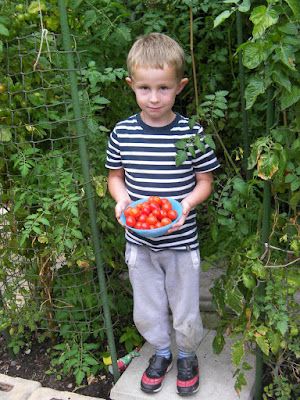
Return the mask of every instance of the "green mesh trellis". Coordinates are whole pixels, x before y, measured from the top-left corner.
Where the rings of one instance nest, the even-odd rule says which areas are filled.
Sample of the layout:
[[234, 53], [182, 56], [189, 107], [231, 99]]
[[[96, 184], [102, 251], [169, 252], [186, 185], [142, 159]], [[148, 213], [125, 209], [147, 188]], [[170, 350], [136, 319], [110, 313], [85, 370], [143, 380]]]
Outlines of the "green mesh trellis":
[[88, 205], [91, 201], [86, 195], [86, 188], [92, 181], [86, 183], [82, 169], [82, 161], [80, 157], [79, 141], [83, 135], [88, 139], [90, 111], [84, 89], [85, 85], [80, 64], [80, 54], [76, 48], [76, 38], [72, 36], [72, 52], [77, 80], [84, 132], [77, 133], [77, 121], [70, 89], [69, 71], [63, 46], [62, 36], [48, 33], [43, 38], [38, 33], [6, 42], [5, 55], [7, 70], [4, 78], [5, 92], [1, 97], [0, 118], [0, 284], [3, 307], [0, 311], [0, 330], [10, 327], [12, 333], [21, 333], [25, 330], [39, 330], [50, 336], [54, 344], [57, 335], [80, 334], [86, 338], [90, 336], [102, 343], [102, 348], [106, 350], [105, 331], [110, 328], [104, 310], [108, 305], [103, 303], [103, 282], [99, 281], [99, 266], [96, 261], [97, 255], [92, 245], [92, 235]]

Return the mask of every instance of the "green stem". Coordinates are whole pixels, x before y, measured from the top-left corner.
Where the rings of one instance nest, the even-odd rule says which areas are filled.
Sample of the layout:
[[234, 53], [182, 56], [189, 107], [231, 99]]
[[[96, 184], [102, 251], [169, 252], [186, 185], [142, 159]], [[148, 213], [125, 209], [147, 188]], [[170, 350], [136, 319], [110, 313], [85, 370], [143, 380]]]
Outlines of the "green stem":
[[216, 129], [213, 121], [211, 121], [211, 125], [213, 129], [214, 133], [214, 135], [218, 138], [219, 142], [221, 145], [223, 149], [225, 155], [227, 159], [233, 168], [235, 172], [235, 173], [238, 177], [242, 178], [242, 177], [237, 168], [230, 155], [227, 150], [226, 145], [225, 147], [224, 143], [221, 138]]

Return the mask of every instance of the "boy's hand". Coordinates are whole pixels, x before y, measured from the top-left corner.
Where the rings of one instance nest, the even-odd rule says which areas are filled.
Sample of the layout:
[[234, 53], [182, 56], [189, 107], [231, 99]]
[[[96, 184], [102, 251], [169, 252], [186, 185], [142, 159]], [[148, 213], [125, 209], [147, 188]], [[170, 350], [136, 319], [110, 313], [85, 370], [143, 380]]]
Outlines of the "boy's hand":
[[124, 209], [130, 204], [131, 204], [131, 201], [127, 199], [128, 200], [122, 200], [117, 203], [115, 207], [115, 214], [116, 218], [120, 224], [124, 227], [125, 227], [122, 223], [120, 217], [121, 219], [121, 214]]
[[178, 221], [166, 232], [166, 235], [174, 232], [178, 230], [184, 223], [191, 209], [191, 207], [187, 200], [185, 199], [181, 201], [182, 209], [182, 214]]

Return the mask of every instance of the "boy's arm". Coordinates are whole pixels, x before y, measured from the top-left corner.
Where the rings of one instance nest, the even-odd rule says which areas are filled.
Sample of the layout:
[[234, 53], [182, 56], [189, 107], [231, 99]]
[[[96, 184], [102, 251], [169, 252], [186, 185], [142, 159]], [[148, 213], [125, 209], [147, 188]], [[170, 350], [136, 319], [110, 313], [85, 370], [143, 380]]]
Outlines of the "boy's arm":
[[191, 209], [205, 201], [210, 195], [212, 191], [213, 175], [211, 171], [206, 173], [196, 173], [196, 185], [194, 189], [188, 196], [183, 199], [181, 203], [182, 207], [182, 215], [176, 223], [172, 227], [172, 228], [167, 231], [167, 234], [177, 231], [184, 223]]
[[120, 219], [122, 211], [132, 202], [129, 196], [125, 186], [124, 175], [124, 168], [118, 169], [110, 169], [108, 179], [108, 188], [111, 195], [116, 202], [115, 210], [115, 214], [117, 221], [123, 226]]

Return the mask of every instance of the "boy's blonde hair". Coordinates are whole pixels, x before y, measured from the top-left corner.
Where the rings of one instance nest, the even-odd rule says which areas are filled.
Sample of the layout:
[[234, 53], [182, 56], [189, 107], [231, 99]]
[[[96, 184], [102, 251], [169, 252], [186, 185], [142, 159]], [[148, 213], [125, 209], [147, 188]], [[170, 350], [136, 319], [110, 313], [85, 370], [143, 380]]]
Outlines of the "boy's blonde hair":
[[183, 50], [177, 42], [165, 34], [159, 33], [152, 33], [139, 38], [133, 45], [129, 52], [127, 59], [127, 67], [129, 75], [132, 78], [134, 74], [134, 69], [138, 67], [146, 67], [158, 69], [163, 69], [165, 65], [175, 68], [176, 76], [180, 81], [183, 77], [185, 65], [185, 55]]

